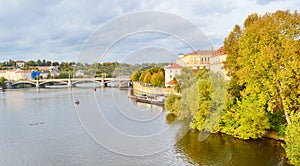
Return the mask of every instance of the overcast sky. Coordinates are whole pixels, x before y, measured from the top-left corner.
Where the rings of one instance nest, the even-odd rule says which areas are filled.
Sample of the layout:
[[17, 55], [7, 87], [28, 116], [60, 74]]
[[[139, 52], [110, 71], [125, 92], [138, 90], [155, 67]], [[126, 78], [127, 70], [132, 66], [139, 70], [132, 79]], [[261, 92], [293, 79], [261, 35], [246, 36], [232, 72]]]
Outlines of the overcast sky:
[[[276, 0], [272, 1], [262, 0], [253, 1], [247, 0], [190, 0], [186, 1], [170, 0], [163, 2], [160, 0], [134, 0], [130, 1], [96, 0], [91, 0], [87, 2], [83, 0], [70, 1], [48, 0], [50, 1], [29, 0], [23, 1], [19, 0], [0, 0], [0, 61], [5, 61], [9, 59], [19, 60], [40, 59], [45, 59], [55, 61], [76, 61], [85, 42], [88, 41], [89, 37], [104, 25], [116, 19], [131, 13], [146, 11], [156, 11], [165, 12], [179, 16], [189, 21], [196, 26], [206, 35], [212, 46], [216, 49], [221, 46], [224, 38], [232, 29], [235, 24], [242, 24], [247, 15], [254, 13], [264, 14], [266, 12], [274, 12], [277, 10], [288, 10], [292, 11], [300, 9], [300, 1], [294, 0]], [[146, 52], [154, 54], [177, 54], [181, 52], [185, 53], [189, 52], [178, 44], [174, 44], [174, 39], [167, 40], [170, 36], [163, 34], [155, 34], [152, 36], [147, 32], [143, 35], [139, 34], [128, 37], [114, 47], [110, 54], [123, 54], [124, 48], [132, 48], [125, 53], [131, 52], [134, 55], [140, 56]], [[127, 58], [115, 56], [110, 61], [119, 61]], [[112, 28], [121, 29], [127, 28], [126, 23]], [[113, 36], [110, 31], [108, 29], [105, 36]], [[137, 43], [143, 43], [147, 44], [137, 46]], [[156, 43], [156, 45], [150, 44], [148, 43]], [[173, 46], [173, 48], [164, 46]]]

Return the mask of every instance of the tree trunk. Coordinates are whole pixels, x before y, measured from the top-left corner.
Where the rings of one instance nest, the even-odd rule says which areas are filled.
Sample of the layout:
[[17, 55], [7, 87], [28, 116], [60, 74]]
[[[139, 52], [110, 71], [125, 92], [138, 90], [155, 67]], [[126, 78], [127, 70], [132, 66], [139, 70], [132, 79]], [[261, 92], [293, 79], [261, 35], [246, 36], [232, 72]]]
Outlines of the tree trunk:
[[280, 96], [280, 101], [284, 112], [287, 123], [290, 124], [291, 123], [290, 118], [287, 112], [286, 106], [284, 102], [283, 93], [281, 86], [282, 86], [282, 82], [281, 81], [279, 86]]
[[290, 118], [288, 114], [284, 108], [284, 112], [286, 119], [287, 123], [290, 124], [291, 123]]

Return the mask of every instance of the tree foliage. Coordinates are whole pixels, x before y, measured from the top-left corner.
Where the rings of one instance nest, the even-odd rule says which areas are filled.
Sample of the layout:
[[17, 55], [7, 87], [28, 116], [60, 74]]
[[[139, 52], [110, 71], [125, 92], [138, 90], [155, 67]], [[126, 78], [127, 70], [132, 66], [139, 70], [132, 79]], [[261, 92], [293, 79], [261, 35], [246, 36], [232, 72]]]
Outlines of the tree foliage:
[[225, 38], [224, 43], [224, 48], [228, 55], [224, 64], [224, 67], [227, 72], [227, 74], [231, 79], [228, 85], [228, 88], [227, 88], [230, 95], [232, 97], [236, 100], [240, 99], [240, 91], [244, 89], [244, 86], [239, 84], [237, 75], [236, 73], [241, 67], [239, 63], [237, 63], [237, 58], [240, 56], [238, 52], [239, 51], [239, 47], [238, 43], [240, 38], [242, 34], [242, 30], [240, 26], [239, 25], [235, 25], [234, 29], [231, 31], [229, 35]]
[[[201, 69], [195, 74], [188, 68], [182, 68], [181, 74], [176, 77], [181, 90], [180, 93], [181, 99], [176, 98], [176, 102], [173, 95], [171, 95], [167, 98], [166, 109], [174, 110], [176, 104], [176, 114], [179, 119], [184, 119], [190, 121], [190, 128], [196, 129], [200, 131], [204, 130], [208, 132], [213, 132], [215, 128], [218, 123], [218, 119], [220, 119], [220, 112], [224, 106], [219, 102], [222, 101], [222, 97], [225, 93], [225, 91], [220, 91], [221, 87], [225, 88], [224, 79], [220, 77], [216, 77], [215, 74], [211, 73], [206, 69]], [[211, 87], [214, 86], [215, 90]]]
[[289, 114], [300, 109], [299, 101], [297, 101], [297, 96], [299, 95], [296, 89], [300, 86], [300, 51], [300, 43], [299, 39], [300, 35], [299, 27], [300, 23], [300, 16], [296, 13], [292, 14], [288, 12], [279, 11], [272, 14], [267, 14], [261, 17], [254, 23], [244, 30], [244, 34], [239, 41], [240, 48], [239, 52], [242, 56], [237, 59], [238, 63], [242, 64], [242, 68], [237, 73], [239, 78], [239, 82], [248, 85], [244, 91], [246, 95], [254, 92], [253, 91], [253, 87], [257, 89], [254, 93], [263, 94], [268, 103], [268, 110], [273, 111], [279, 108], [284, 110], [287, 122], [289, 124]]
[[197, 81], [197, 85], [198, 87], [194, 89], [198, 91], [197, 95], [199, 95], [194, 99], [198, 100], [198, 106], [197, 111], [193, 113], [193, 119], [191, 123], [191, 127], [200, 131], [202, 130], [204, 122], [205, 122], [207, 115], [210, 109], [211, 103], [211, 95], [212, 89], [209, 75], [209, 71], [206, 69], [200, 69], [196, 74]]
[[256, 97], [247, 97], [242, 100], [243, 101], [238, 101], [236, 105], [230, 107], [230, 108], [222, 117], [221, 122], [221, 126], [220, 130], [225, 133], [242, 139], [247, 139], [254, 138], [252, 139], [260, 138], [266, 134], [268, 128], [269, 129], [270, 128], [270, 124], [267, 116], [266, 117], [266, 112], [263, 104], [262, 104], [256, 100]]
[[0, 77], [0, 85], [2, 89], [3, 90], [7, 88], [5, 83], [6, 79], [4, 77]]
[[[228, 93], [226, 107], [219, 126], [221, 131], [234, 136], [245, 139], [252, 138], [258, 138], [264, 135], [267, 129], [272, 128], [283, 133], [286, 125], [286, 148], [287, 154], [292, 164], [299, 164], [299, 146], [300, 138], [295, 136], [295, 131], [299, 131], [299, 121], [295, 120], [299, 113], [300, 107], [300, 50], [300, 15], [296, 12], [292, 13], [288, 11], [278, 11], [274, 13], [267, 13], [263, 15], [251, 14], [245, 20], [243, 30], [240, 26], [236, 25], [233, 30], [224, 41], [224, 48], [227, 53], [227, 60], [225, 63], [225, 68], [231, 78], [228, 87]], [[285, 121], [282, 121], [282, 117], [285, 117]]]
[[64, 72], [60, 72], [58, 76], [58, 78], [62, 79], [69, 78], [69, 74], [71, 79], [72, 75], [72, 72], [66, 72], [62, 71]]
[[165, 86], [164, 85], [165, 80], [164, 75], [164, 73], [162, 71], [158, 71], [160, 72], [154, 73], [151, 77], [150, 82], [152, 86], [159, 87]]
[[286, 133], [286, 141], [285, 139], [286, 145], [284, 146], [285, 148], [287, 157], [291, 160], [289, 162], [294, 165], [299, 166], [300, 164], [300, 125], [300, 114], [298, 113], [294, 113], [292, 114], [291, 115], [291, 124], [287, 126]]
[[172, 112], [176, 115], [178, 115], [179, 112], [181, 108], [180, 99], [182, 98], [179, 96], [174, 94], [170, 94], [170, 96], [169, 94], [165, 102], [165, 107], [168, 111]]
[[138, 70], [137, 70], [131, 75], [131, 79], [134, 81], [137, 81], [142, 82], [146, 84], [151, 84], [152, 86], [159, 87], [163, 87], [164, 85], [165, 80], [164, 73], [164, 69], [160, 67], [155, 67], [157, 66], [149, 68]]
[[138, 69], [138, 71], [135, 71], [131, 76], [131, 80], [134, 81], [139, 81], [140, 75], [141, 77], [141, 73]]
[[[227, 59], [224, 66], [230, 79], [226, 86], [227, 92], [224, 92], [222, 81], [215, 75], [210, 75], [207, 71], [201, 70], [195, 76], [188, 68], [183, 68], [180, 75], [175, 78], [179, 86], [180, 84], [181, 104], [181, 108], [178, 113], [179, 117], [190, 119], [190, 126], [198, 130], [219, 131], [243, 139], [255, 139], [260, 138], [266, 134], [270, 129], [276, 130], [281, 134], [285, 134], [286, 143], [285, 148], [287, 155], [291, 164], [300, 165], [300, 138], [299, 134], [300, 130], [300, 59], [300, 15], [296, 12], [292, 13], [288, 11], [278, 11], [274, 13], [267, 13], [263, 15], [253, 14], [248, 16], [244, 23], [244, 27], [236, 25], [224, 41], [224, 48], [227, 53]], [[221, 117], [218, 125], [214, 123]], [[224, 109], [222, 116], [220, 110]], [[226, 103], [222, 102], [226, 99]]]

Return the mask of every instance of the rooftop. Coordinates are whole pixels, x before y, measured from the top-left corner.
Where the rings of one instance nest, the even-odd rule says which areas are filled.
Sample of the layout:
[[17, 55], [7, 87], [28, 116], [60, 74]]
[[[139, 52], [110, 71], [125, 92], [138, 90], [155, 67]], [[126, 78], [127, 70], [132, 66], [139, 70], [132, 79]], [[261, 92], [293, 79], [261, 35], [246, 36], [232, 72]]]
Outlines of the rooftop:
[[176, 83], [174, 82], [176, 81], [172, 80], [167, 83], [165, 84], [172, 85]]
[[214, 53], [214, 51], [212, 50], [197, 50], [195, 51], [191, 52], [193, 53], [189, 53], [186, 55], [213, 55]]
[[19, 63], [25, 63], [25, 61], [21, 60], [17, 60], [14, 62]]
[[166, 67], [166, 69], [181, 69], [183, 67], [180, 65], [175, 63], [171, 65]]
[[213, 56], [219, 56], [227, 54], [226, 53], [224, 49], [224, 46], [223, 46], [219, 48], [214, 52]]

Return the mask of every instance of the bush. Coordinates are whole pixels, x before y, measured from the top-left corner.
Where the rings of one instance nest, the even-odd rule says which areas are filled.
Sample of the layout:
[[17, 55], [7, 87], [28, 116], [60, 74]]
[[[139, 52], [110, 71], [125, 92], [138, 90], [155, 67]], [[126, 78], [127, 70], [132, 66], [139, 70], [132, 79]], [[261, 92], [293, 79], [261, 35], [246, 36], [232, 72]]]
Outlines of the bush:
[[174, 94], [170, 94], [167, 98], [165, 102], [165, 107], [168, 111], [173, 112], [176, 116], [180, 110], [181, 106], [181, 97]]
[[290, 163], [297, 166], [300, 166], [300, 126], [300, 114], [294, 113], [295, 114], [291, 114], [290, 119], [291, 117], [291, 123], [289, 124], [288, 125], [286, 129], [286, 138], [285, 140], [286, 144], [284, 147], [288, 158]]

